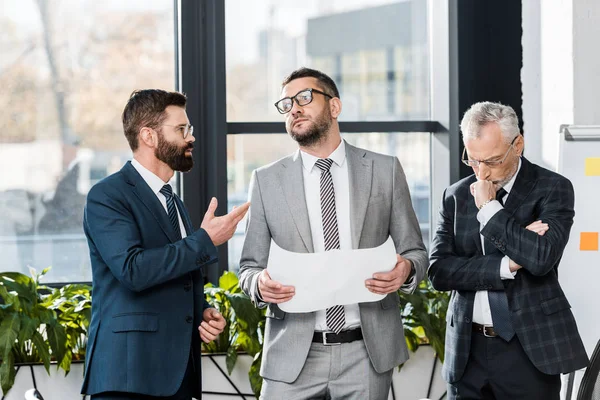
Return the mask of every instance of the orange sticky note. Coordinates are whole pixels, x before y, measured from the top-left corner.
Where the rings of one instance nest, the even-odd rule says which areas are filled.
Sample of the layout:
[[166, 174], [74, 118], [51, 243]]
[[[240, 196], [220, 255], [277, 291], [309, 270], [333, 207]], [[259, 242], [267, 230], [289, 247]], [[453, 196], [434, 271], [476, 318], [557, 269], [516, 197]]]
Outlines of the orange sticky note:
[[598, 251], [599, 247], [599, 232], [580, 232], [580, 251]]
[[585, 175], [588, 176], [600, 176], [600, 158], [594, 158], [590, 157], [585, 159]]

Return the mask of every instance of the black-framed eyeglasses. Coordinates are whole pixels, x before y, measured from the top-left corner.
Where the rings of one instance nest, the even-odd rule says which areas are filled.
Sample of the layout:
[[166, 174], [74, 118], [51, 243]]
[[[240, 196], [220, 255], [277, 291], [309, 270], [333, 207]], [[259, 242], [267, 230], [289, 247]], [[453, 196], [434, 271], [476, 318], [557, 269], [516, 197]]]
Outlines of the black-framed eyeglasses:
[[189, 134], [193, 136], [194, 127], [190, 124], [186, 125], [178, 125], [178, 126], [163, 124], [163, 126], [167, 126], [176, 128], [176, 131], [179, 131], [182, 135], [185, 140]]
[[463, 149], [462, 159], [461, 161], [466, 165], [470, 167], [475, 168], [480, 166], [480, 164], [484, 164], [489, 167], [496, 167], [502, 164], [507, 158], [510, 151], [513, 147], [514, 143], [518, 136], [512, 140], [512, 141], [504, 156], [501, 160], [493, 160], [489, 161], [485, 160], [473, 160], [466, 158], [467, 154], [466, 152], [466, 148]]
[[293, 106], [294, 99], [299, 106], [303, 106], [307, 105], [311, 103], [313, 99], [313, 92], [318, 93], [327, 97], [332, 98], [334, 97], [317, 89], [310, 88], [304, 89], [297, 93], [295, 96], [282, 98], [274, 104], [277, 109], [281, 114], [285, 114], [291, 111]]

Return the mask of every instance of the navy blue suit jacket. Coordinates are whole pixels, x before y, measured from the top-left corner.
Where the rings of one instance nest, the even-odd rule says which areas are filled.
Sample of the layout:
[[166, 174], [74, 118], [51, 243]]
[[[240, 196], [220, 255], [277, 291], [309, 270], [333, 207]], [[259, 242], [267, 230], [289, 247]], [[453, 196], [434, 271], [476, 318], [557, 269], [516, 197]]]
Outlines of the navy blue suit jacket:
[[180, 199], [176, 196], [176, 202], [188, 235], [185, 239], [178, 240], [164, 208], [155, 194], [129, 161], [121, 170], [97, 183], [88, 194], [84, 217], [84, 229], [89, 245], [93, 277], [92, 319], [89, 330], [85, 374], [82, 393], [93, 394], [109, 391], [131, 392], [156, 396], [171, 396], [180, 388], [192, 352], [199, 380], [200, 353], [198, 331], [203, 311], [208, 305], [204, 298], [201, 268], [217, 260], [217, 251], [207, 233], [202, 229], [193, 232], [190, 218]]
[[[567, 373], [587, 366], [588, 359], [567, 299], [558, 282], [557, 268], [568, 240], [574, 216], [574, 194], [571, 182], [562, 176], [533, 164], [522, 157], [522, 165], [503, 210], [495, 214], [481, 231], [477, 215], [478, 211], [469, 187], [476, 179], [474, 174], [450, 186], [444, 193], [436, 235], [431, 246], [431, 261], [428, 275], [435, 289], [445, 291], [453, 291], [447, 314], [447, 325], [443, 374], [447, 381], [453, 383], [461, 378], [468, 362], [472, 329], [472, 317], [475, 293], [479, 290], [505, 290], [508, 300], [511, 319], [519, 341], [530, 360], [542, 372], [548, 374]], [[505, 255], [523, 267], [512, 280], [502, 280], [499, 273], [501, 260]], [[543, 237], [525, 228], [537, 219], [549, 224], [549, 229]], [[483, 255], [480, 234], [496, 249], [488, 254]]]

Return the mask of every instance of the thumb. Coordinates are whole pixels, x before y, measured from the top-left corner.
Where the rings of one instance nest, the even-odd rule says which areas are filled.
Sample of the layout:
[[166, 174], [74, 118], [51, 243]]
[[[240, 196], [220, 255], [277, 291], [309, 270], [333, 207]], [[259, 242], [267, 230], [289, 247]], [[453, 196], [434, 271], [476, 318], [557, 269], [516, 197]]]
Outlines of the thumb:
[[217, 208], [218, 204], [218, 202], [216, 198], [214, 197], [212, 197], [211, 201], [205, 214], [204, 219], [206, 220], [207, 218], [210, 219], [214, 218], [214, 214]]

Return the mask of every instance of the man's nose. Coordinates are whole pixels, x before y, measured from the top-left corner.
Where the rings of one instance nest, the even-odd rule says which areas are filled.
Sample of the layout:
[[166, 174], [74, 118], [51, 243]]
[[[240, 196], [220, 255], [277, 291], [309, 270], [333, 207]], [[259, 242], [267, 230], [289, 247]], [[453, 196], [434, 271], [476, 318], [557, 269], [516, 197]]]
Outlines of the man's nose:
[[491, 170], [488, 166], [483, 163], [480, 163], [478, 169], [477, 167], [476, 176], [481, 180], [488, 180], [491, 175]]
[[290, 111], [290, 113], [292, 116], [296, 116], [298, 114], [302, 114], [303, 112], [303, 107], [299, 105], [298, 105], [297, 101], [293, 100], [292, 103], [292, 107]]

